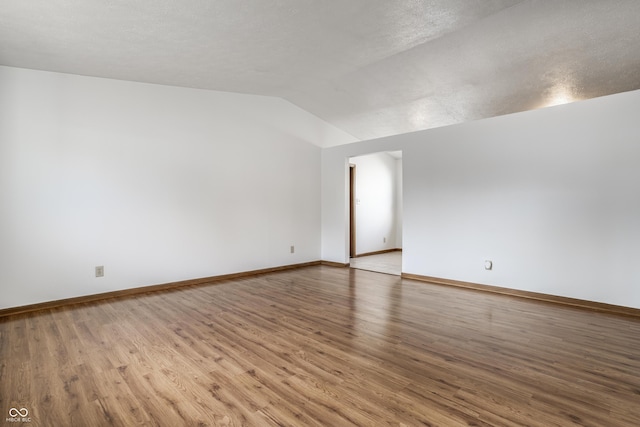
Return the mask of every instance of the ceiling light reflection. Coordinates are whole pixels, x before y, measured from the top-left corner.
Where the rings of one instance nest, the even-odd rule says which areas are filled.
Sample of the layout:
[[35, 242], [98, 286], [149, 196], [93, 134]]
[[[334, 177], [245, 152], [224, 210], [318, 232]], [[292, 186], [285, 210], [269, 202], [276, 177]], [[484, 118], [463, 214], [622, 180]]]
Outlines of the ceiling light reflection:
[[555, 86], [550, 92], [550, 96], [546, 99], [548, 99], [542, 107], [548, 107], [566, 104], [579, 100], [574, 96], [573, 91], [565, 86]]

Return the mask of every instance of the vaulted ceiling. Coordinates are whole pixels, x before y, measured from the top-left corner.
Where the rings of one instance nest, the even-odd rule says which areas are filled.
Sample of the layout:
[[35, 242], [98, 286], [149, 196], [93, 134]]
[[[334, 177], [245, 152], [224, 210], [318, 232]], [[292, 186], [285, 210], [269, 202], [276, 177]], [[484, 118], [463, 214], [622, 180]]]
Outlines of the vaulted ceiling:
[[282, 97], [361, 140], [437, 127], [626, 91], [640, 89], [640, 0], [341, 0], [108, 0], [0, 0], [0, 65], [161, 84]]

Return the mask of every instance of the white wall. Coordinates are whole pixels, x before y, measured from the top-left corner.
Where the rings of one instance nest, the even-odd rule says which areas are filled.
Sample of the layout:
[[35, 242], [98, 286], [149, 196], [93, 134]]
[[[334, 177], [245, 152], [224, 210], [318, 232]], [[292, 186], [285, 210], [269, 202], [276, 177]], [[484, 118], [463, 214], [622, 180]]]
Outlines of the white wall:
[[396, 194], [395, 207], [396, 235], [395, 248], [400, 249], [402, 248], [403, 242], [402, 236], [403, 230], [403, 185], [402, 158], [399, 159], [395, 159], [396, 167], [396, 178], [395, 176]]
[[[348, 157], [379, 151], [403, 150], [403, 272], [486, 284], [640, 308], [640, 153], [638, 112], [640, 108], [640, 90], [566, 105], [326, 149], [322, 152], [322, 258], [330, 261], [347, 262], [344, 232], [347, 215], [344, 193], [346, 176], [345, 161]], [[494, 260], [494, 271], [484, 271], [484, 259]]]
[[[95, 293], [317, 260], [320, 256], [320, 146], [353, 139], [282, 99], [171, 87], [0, 67], [0, 308], [5, 308]], [[105, 265], [105, 278], [94, 278], [94, 266]], [[296, 254], [290, 254], [290, 245], [296, 245]]]
[[[320, 150], [324, 146], [353, 139], [283, 100], [0, 67], [0, 308], [115, 290], [321, 259], [348, 263], [348, 157], [383, 151], [403, 150], [404, 221], [403, 272], [509, 287], [640, 308], [640, 120], [640, 90], [552, 108]], [[93, 278], [95, 265], [105, 265], [106, 277]], [[490, 272], [483, 270], [483, 260], [492, 258], [496, 268]], [[297, 253], [288, 253], [293, 243]]]
[[383, 152], [350, 158], [350, 163], [356, 166], [356, 181], [355, 196], [357, 200], [356, 207], [356, 247], [357, 255], [361, 254], [396, 248], [397, 205], [397, 169], [396, 159]]

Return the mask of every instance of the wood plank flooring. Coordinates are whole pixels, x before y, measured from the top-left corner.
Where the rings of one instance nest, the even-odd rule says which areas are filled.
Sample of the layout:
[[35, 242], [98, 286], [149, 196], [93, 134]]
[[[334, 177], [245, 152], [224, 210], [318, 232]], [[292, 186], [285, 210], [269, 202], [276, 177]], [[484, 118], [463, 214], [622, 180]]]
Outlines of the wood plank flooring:
[[353, 268], [395, 275], [400, 276], [402, 272], [402, 251], [392, 251], [387, 253], [364, 256], [353, 258], [350, 259], [350, 267]]
[[11, 408], [27, 408], [31, 426], [425, 426], [640, 426], [640, 320], [468, 290], [426, 284], [389, 275], [353, 269], [316, 266], [242, 279], [54, 309], [0, 319], [0, 425], [28, 425], [7, 420]]

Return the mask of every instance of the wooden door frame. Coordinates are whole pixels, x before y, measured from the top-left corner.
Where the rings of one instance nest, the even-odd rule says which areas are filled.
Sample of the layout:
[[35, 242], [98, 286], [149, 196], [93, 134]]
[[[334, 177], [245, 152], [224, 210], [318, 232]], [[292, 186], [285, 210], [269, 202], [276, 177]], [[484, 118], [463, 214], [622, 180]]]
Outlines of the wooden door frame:
[[356, 165], [349, 163], [349, 225], [350, 233], [349, 257], [352, 258], [356, 257], [356, 208], [355, 191], [356, 169]]

